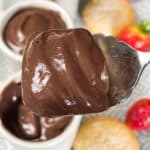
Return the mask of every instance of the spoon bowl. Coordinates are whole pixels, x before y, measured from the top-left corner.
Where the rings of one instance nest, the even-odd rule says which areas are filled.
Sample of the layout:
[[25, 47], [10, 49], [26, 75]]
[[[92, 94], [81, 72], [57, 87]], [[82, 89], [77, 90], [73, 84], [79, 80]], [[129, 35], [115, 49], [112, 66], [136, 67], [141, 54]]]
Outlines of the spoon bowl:
[[110, 86], [108, 94], [110, 100], [112, 105], [119, 102], [120, 100], [129, 96], [139, 80], [143, 71], [147, 64], [149, 64], [150, 60], [150, 52], [144, 53], [137, 51], [125, 43], [117, 40], [117, 39], [111, 36], [105, 36], [101, 34], [95, 34], [94, 37], [99, 47], [102, 51], [106, 61], [106, 67], [109, 74], [109, 86]]

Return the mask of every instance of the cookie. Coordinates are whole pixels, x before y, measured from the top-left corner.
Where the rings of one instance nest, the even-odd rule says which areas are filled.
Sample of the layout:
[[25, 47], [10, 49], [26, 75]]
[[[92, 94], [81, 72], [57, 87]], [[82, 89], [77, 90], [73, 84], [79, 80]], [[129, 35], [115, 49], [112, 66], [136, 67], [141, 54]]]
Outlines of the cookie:
[[81, 126], [74, 142], [73, 146], [73, 150], [140, 150], [140, 146], [138, 140], [133, 131], [130, 130], [125, 124], [120, 121], [119, 120], [105, 117], [95, 117], [97, 118], [93, 118], [84, 123]]
[[125, 26], [133, 24], [135, 20], [135, 16], [134, 12], [129, 3], [125, 0], [90, 0], [85, 6], [82, 13], [83, 21], [88, 29], [94, 34], [98, 33], [102, 33], [106, 35], [111, 35], [116, 36], [121, 30]]

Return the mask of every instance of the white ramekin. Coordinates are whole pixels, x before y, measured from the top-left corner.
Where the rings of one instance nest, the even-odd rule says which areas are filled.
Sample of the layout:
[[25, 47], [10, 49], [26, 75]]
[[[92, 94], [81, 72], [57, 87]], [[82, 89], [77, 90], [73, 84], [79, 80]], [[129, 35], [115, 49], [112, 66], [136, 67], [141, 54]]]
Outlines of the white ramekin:
[[[10, 142], [15, 149], [26, 150], [70, 150], [71, 148], [71, 146], [75, 137], [79, 126], [81, 121], [81, 116], [74, 116], [71, 122], [61, 134], [55, 137], [54, 138], [47, 141], [41, 142], [26, 141], [19, 138], [18, 138], [9, 132], [3, 125], [1, 121], [0, 122], [0, 134], [2, 134], [6, 140], [7, 139]], [[12, 81], [16, 81], [17, 82], [21, 81], [21, 73], [18, 73], [16, 74], [10, 78], [0, 87], [0, 91], [2, 92], [5, 87]]]
[[17, 12], [22, 9], [27, 8], [33, 7], [38, 8], [42, 8], [56, 11], [60, 13], [60, 15], [66, 24], [67, 28], [73, 28], [73, 22], [66, 11], [57, 4], [57, 3], [45, 0], [28, 0], [20, 2], [19, 2], [12, 6], [2, 13], [3, 15], [1, 16], [0, 23], [0, 49], [9, 56], [13, 58], [15, 60], [21, 62], [22, 60], [22, 55], [16, 53], [10, 48], [7, 45], [3, 39], [3, 33], [6, 25], [10, 18]]

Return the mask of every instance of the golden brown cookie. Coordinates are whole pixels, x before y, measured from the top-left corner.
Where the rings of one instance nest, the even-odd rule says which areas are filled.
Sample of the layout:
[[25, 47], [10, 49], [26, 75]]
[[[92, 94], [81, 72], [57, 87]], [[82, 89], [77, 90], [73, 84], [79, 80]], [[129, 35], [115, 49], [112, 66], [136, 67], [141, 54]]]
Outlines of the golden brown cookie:
[[135, 20], [135, 16], [134, 12], [129, 3], [125, 0], [90, 0], [85, 6], [82, 13], [83, 17], [83, 21], [87, 27], [93, 34], [98, 33], [102, 33], [106, 35], [111, 35], [115, 36], [119, 33], [122, 28], [128, 25], [133, 24]]
[[119, 120], [105, 117], [97, 117], [89, 120], [82, 125], [81, 126], [78, 133], [73, 145], [73, 150], [140, 150], [140, 146], [138, 142], [137, 138], [134, 133], [134, 132], [129, 129], [125, 124], [120, 121]]

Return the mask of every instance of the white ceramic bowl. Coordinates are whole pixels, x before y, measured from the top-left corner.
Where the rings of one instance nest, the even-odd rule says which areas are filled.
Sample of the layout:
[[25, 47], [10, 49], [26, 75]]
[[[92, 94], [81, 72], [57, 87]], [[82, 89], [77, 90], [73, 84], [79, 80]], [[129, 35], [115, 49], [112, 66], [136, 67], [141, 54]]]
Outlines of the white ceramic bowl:
[[65, 10], [59, 6], [59, 5], [54, 2], [49, 1], [45, 0], [31, 0], [29, 1], [28, 0], [21, 2], [17, 3], [4, 12], [2, 14], [0, 21], [0, 49], [5, 53], [11, 57], [15, 60], [21, 62], [22, 60], [22, 55], [16, 53], [12, 50], [7, 45], [3, 39], [3, 33], [6, 25], [9, 20], [14, 14], [20, 10], [24, 9], [25, 8], [35, 7], [36, 8], [42, 8], [52, 10], [59, 12], [61, 17], [64, 21], [66, 24], [67, 28], [73, 28], [73, 23], [71, 19]]
[[[81, 116], [74, 116], [71, 122], [61, 134], [55, 137], [54, 138], [47, 141], [41, 142], [26, 141], [19, 138], [18, 138], [8, 131], [3, 125], [1, 121], [0, 122], [0, 134], [2, 134], [5, 138], [6, 139], [13, 145], [15, 149], [26, 150], [70, 150], [74, 139], [81, 121]], [[12, 81], [16, 81], [17, 82], [21, 81], [21, 73], [18, 73], [16, 74], [10, 78], [0, 87], [0, 91], [2, 92], [5, 87]]]

